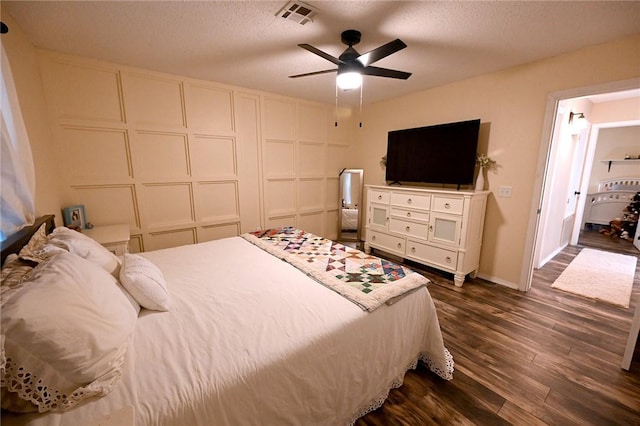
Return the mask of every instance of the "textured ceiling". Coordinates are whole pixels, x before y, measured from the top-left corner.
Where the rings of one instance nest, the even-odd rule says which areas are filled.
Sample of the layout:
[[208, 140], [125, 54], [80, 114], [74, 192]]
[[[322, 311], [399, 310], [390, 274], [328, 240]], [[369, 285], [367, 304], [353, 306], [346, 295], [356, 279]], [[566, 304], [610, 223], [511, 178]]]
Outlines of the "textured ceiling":
[[[396, 38], [402, 39], [409, 47], [379, 61], [374, 65], [414, 73], [407, 81], [365, 76], [363, 100], [365, 104], [394, 97], [616, 39], [640, 32], [640, 1], [535, 2], [529, 1], [408, 2], [398, 1], [306, 1], [319, 11], [313, 22], [303, 26], [275, 16], [288, 1], [182, 1], [77, 2], [1, 0], [2, 14], [9, 13], [36, 47], [139, 67], [328, 103], [335, 102], [335, 74], [327, 74], [289, 80], [289, 75], [333, 68], [333, 64], [296, 46], [306, 42], [336, 57], [345, 49], [339, 38], [343, 30], [352, 28], [362, 31], [362, 41], [355, 49], [364, 53]], [[340, 103], [354, 105], [359, 102], [359, 91], [340, 93]]]

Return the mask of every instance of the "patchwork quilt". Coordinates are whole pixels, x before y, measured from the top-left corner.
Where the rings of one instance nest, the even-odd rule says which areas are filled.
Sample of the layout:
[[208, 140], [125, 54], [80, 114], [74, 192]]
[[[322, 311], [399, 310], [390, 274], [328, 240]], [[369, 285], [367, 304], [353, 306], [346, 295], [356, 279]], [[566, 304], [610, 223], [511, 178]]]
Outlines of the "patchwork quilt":
[[408, 268], [319, 236], [291, 227], [263, 230], [241, 235], [243, 238], [273, 255], [293, 265], [323, 285], [331, 289], [367, 311], [372, 311], [385, 303], [390, 304], [412, 291], [424, 286], [429, 282], [427, 278]]

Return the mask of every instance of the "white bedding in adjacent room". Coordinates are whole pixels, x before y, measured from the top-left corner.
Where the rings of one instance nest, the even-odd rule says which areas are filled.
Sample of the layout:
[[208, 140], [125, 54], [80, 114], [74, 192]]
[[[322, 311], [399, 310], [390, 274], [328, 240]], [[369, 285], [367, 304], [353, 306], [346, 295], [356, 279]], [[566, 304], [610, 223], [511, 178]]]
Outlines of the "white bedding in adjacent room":
[[369, 313], [287, 264], [241, 238], [237, 237], [210, 242], [144, 253], [163, 273], [171, 299], [169, 312], [141, 311], [127, 353], [121, 381], [108, 396], [79, 405], [67, 412], [17, 416], [3, 415], [2, 423], [6, 426], [19, 424], [42, 425], [49, 424], [88, 425], [111, 413], [133, 406], [135, 425], [276, 425], [293, 424], [336, 425], [347, 424], [382, 402], [390, 389], [419, 356], [429, 359], [429, 365], [446, 376], [451, 373], [450, 357], [444, 347], [434, 304], [426, 288], [422, 287], [391, 305], [385, 305]]
[[598, 192], [591, 193], [587, 194], [582, 223], [582, 229], [586, 224], [607, 225], [617, 218], [621, 218], [624, 214], [624, 210], [632, 200], [635, 195], [640, 189], [640, 178], [636, 177], [624, 177], [603, 180], [598, 183]]
[[342, 213], [342, 230], [358, 230], [358, 209], [350, 209], [344, 208], [341, 209]]

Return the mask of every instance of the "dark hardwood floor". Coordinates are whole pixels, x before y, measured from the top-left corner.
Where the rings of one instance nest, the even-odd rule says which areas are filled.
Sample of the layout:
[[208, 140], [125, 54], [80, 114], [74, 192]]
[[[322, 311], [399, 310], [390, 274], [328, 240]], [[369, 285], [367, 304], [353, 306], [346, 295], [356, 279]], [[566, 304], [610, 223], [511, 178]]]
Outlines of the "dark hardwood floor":
[[549, 287], [580, 250], [586, 246], [638, 255], [638, 251], [627, 241], [613, 239], [597, 233], [587, 233], [580, 238], [579, 245], [567, 247], [546, 265], [535, 272], [531, 291], [523, 293], [479, 279], [468, 279], [463, 288], [454, 287], [450, 276], [431, 270], [420, 270], [433, 281], [429, 290], [435, 302], [445, 342], [456, 362], [453, 381], [444, 381], [419, 364], [418, 368], [407, 373], [402, 387], [392, 390], [387, 401], [382, 407], [358, 420], [356, 425], [527, 425], [640, 425], [640, 352], [637, 346], [630, 372], [620, 368], [634, 310], [640, 299], [640, 261], [637, 266], [630, 310], [572, 295]]

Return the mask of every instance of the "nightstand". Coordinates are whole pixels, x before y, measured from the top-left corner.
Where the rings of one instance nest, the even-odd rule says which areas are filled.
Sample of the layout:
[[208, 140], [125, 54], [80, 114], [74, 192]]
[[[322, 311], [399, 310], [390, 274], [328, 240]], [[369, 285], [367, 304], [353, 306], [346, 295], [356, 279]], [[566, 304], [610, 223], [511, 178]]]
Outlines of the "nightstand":
[[93, 229], [83, 229], [82, 232], [102, 245], [116, 255], [120, 256], [129, 252], [129, 247], [128, 247], [130, 236], [128, 224], [118, 224], [116, 225], [95, 226]]

